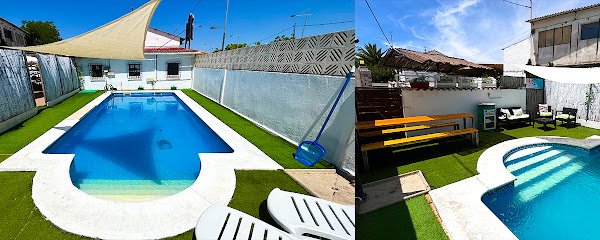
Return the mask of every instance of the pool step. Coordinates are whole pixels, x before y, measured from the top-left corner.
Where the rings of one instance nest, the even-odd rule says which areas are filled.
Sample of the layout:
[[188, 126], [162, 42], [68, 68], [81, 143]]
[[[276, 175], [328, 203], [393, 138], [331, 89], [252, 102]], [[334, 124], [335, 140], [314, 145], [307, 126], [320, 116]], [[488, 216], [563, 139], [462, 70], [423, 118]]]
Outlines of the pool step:
[[85, 179], [76, 182], [74, 185], [83, 191], [91, 195], [153, 195], [167, 196], [175, 194], [187, 188], [193, 184], [194, 180], [165, 180], [161, 181], [141, 180], [94, 180]]

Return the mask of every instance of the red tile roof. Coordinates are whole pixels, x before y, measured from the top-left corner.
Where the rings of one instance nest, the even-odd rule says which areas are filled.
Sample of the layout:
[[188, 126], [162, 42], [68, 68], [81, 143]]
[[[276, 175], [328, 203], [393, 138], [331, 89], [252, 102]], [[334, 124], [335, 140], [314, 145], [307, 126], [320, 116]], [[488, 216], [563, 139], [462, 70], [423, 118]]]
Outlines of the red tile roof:
[[146, 48], [145, 47], [144, 52], [149, 53], [168, 53], [187, 52], [199, 52], [196, 50], [192, 49], [188, 49], [181, 47], [167, 47], [159, 48], [161, 47], [156, 47], [154, 48]]

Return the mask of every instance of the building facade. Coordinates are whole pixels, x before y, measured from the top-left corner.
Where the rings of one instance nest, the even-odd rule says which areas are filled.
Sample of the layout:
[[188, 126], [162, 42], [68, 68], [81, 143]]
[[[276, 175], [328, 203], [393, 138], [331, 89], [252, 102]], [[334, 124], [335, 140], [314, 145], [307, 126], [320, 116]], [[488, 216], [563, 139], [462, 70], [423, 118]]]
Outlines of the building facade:
[[532, 19], [528, 21], [531, 25], [532, 49], [530, 56], [533, 65], [540, 65], [545, 66], [549, 65], [560, 66], [589, 66], [600, 63], [600, 56], [599, 45], [600, 35], [599, 31], [600, 27], [600, 3], [588, 6], [561, 12]]
[[21, 29], [17, 26], [4, 19], [0, 17], [0, 36], [1, 40], [0, 42], [4, 42], [7, 46], [16, 47], [27, 46], [27, 39], [29, 35], [27, 32]]
[[525, 73], [522, 69], [515, 66], [516, 65], [523, 65], [527, 64], [530, 58], [531, 46], [531, 38], [526, 38], [503, 49], [503, 72], [503, 76], [518, 77], [525, 77]]
[[108, 85], [119, 90], [154, 89], [169, 89], [173, 88], [182, 89], [189, 89], [192, 85], [192, 78], [194, 61], [196, 54], [202, 53], [195, 50], [180, 47], [181, 38], [172, 34], [153, 28], [149, 28], [147, 33], [145, 45], [145, 58], [148, 60], [127, 60], [107, 59], [77, 58], [76, 63], [79, 69], [83, 69], [80, 73], [83, 77], [83, 88], [89, 90], [99, 90], [104, 89]]

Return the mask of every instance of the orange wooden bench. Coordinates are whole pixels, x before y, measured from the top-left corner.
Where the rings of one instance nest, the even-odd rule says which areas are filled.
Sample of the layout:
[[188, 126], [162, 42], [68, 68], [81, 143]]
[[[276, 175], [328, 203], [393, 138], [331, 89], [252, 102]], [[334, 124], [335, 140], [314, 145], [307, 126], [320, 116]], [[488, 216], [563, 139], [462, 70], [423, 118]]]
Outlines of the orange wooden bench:
[[388, 134], [395, 133], [406, 132], [420, 130], [439, 128], [446, 127], [454, 127], [454, 130], [458, 130], [458, 128], [459, 124], [455, 122], [451, 122], [447, 123], [443, 123], [427, 125], [421, 125], [408, 127], [398, 128], [386, 129], [374, 131], [358, 133], [360, 137], [370, 137]]
[[[443, 138], [464, 135], [471, 135], [471, 139], [472, 143], [478, 146], [479, 142], [478, 130], [474, 128], [466, 128], [466, 119], [470, 117], [474, 127], [474, 115], [466, 113], [456, 113], [456, 114], [410, 117], [358, 122], [356, 124], [356, 129], [360, 130], [380, 128], [387, 128], [374, 131], [364, 132], [359, 133], [359, 137], [370, 137], [393, 133], [439, 128], [441, 127], [454, 126], [454, 130], [450, 131], [423, 135], [371, 143], [367, 143], [360, 145], [365, 169], [368, 170], [369, 166], [368, 162], [367, 151], [389, 147], [394, 147], [411, 144]], [[426, 123], [430, 122], [452, 120], [463, 119], [463, 129], [458, 129], [458, 123], [454, 122], [415, 126], [396, 128], [388, 128], [411, 124]]]

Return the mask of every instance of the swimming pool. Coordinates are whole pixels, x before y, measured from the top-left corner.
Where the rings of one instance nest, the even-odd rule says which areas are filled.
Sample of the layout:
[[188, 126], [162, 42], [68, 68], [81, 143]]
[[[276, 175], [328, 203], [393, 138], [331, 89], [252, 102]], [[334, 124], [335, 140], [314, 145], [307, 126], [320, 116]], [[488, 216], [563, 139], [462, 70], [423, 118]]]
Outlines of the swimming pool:
[[127, 94], [117, 93], [110, 96], [90, 112], [43, 152], [49, 154], [75, 154], [70, 170], [71, 180], [75, 186], [88, 194], [107, 199], [121, 201], [146, 200], [175, 194], [191, 186], [199, 175], [201, 165], [198, 153], [232, 153], [233, 149], [195, 114], [174, 93], [137, 93]]
[[537, 144], [516, 149], [505, 155], [504, 164], [507, 170], [517, 178], [512, 185], [507, 185], [496, 190], [484, 194], [481, 200], [519, 239], [596, 239], [600, 234], [600, 230], [597, 226], [597, 218], [600, 214], [600, 210], [597, 206], [600, 202], [600, 149], [596, 147], [592, 151], [582, 148], [559, 144]]

